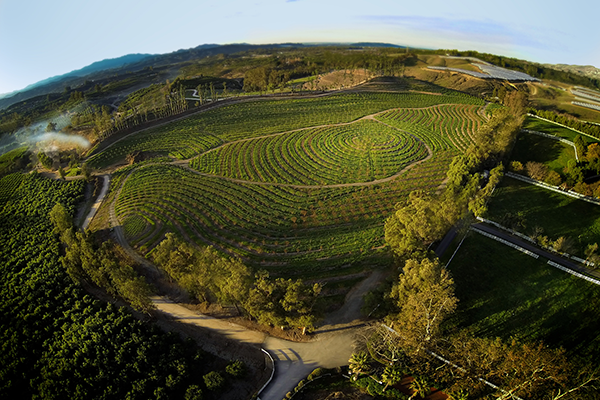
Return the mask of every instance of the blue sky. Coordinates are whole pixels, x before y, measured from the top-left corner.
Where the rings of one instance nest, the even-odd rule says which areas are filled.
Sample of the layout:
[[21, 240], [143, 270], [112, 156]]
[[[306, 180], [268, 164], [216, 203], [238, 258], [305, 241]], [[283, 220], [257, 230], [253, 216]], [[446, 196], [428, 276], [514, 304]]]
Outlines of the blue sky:
[[164, 53], [197, 46], [206, 43], [224, 43], [333, 42], [377, 41], [417, 47], [470, 49], [541, 62], [600, 66], [600, 35], [597, 30], [599, 6], [593, 1], [485, 0], [448, 1], [434, 0], [389, 1], [373, 0], [368, 1], [288, 0], [273, 1], [233, 0], [191, 0], [151, 1], [109, 0], [98, 1], [80, 0], [0, 0], [0, 93], [16, 90], [43, 79], [83, 67], [93, 62], [132, 53]]

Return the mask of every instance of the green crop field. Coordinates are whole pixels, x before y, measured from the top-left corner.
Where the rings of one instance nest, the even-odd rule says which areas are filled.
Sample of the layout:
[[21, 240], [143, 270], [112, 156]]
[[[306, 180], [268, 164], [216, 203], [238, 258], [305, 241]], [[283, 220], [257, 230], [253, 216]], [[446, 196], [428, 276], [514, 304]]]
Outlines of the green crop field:
[[561, 236], [565, 236], [571, 239], [575, 246], [575, 254], [582, 256], [586, 245], [594, 243], [600, 243], [600, 206], [596, 205], [507, 177], [504, 177], [502, 182], [495, 191], [490, 203], [488, 218], [503, 224], [505, 216], [510, 213], [514, 214], [520, 212], [524, 220], [525, 228], [516, 228], [523, 233], [530, 235], [537, 226], [543, 228], [543, 233], [554, 240]]
[[443, 104], [459, 104], [483, 106], [483, 100], [463, 95], [384, 92], [386, 93], [360, 92], [325, 95], [319, 97], [282, 99], [268, 99], [242, 102], [226, 105], [197, 114], [191, 117], [129, 136], [90, 158], [89, 163], [92, 168], [102, 168], [125, 159], [126, 155], [134, 151], [148, 151], [181, 159], [187, 159], [226, 142], [284, 132], [296, 129], [351, 122], [365, 116], [396, 108], [420, 108]]
[[332, 126], [295, 131], [276, 136], [232, 142], [207, 153], [192, 161], [191, 166], [206, 173], [251, 181], [288, 183], [308, 185], [320, 185], [370, 181], [385, 178], [396, 174], [406, 166], [427, 156], [427, 150], [421, 141], [407, 133], [387, 126], [372, 120], [360, 120], [355, 123], [339, 126]]
[[421, 109], [396, 109], [377, 115], [377, 119], [400, 129], [406, 130], [420, 137], [434, 150], [444, 150], [452, 148], [460, 150], [464, 150], [473, 142], [472, 138], [475, 132], [485, 120], [480, 114], [483, 108], [471, 105], [448, 105], [444, 104]]
[[224, 105], [169, 124], [126, 137], [92, 157], [90, 163], [98, 167], [117, 162], [133, 151], [145, 151], [182, 160], [174, 163], [150, 160], [130, 166], [113, 174], [109, 199], [113, 198], [123, 184], [114, 207], [130, 243], [144, 254], [151, 253], [167, 232], [175, 232], [188, 241], [201, 245], [210, 245], [227, 254], [236, 255], [254, 269], [263, 268], [278, 276], [318, 279], [356, 274], [380, 265], [389, 265], [391, 256], [385, 247], [383, 224], [396, 205], [413, 190], [437, 191], [444, 178], [451, 159], [472, 143], [473, 134], [486, 120], [483, 101], [460, 93], [425, 85], [432, 92], [370, 92], [362, 90], [303, 98], [263, 99]]
[[117, 215], [130, 233], [134, 232], [131, 243], [146, 250], [152, 249], [167, 231], [177, 232], [185, 238], [200, 245], [211, 245], [227, 253], [237, 255], [253, 267], [265, 268], [278, 275], [313, 278], [347, 274], [362, 271], [364, 267], [380, 264], [382, 256], [388, 262], [390, 257], [384, 252], [383, 221], [392, 212], [394, 205], [411, 191], [417, 189], [434, 190], [444, 178], [446, 169], [453, 153], [438, 153], [425, 162], [407, 171], [398, 179], [380, 184], [335, 188], [301, 189], [276, 185], [241, 184], [218, 178], [202, 176], [182, 167], [165, 164], [144, 166], [135, 170], [126, 181], [116, 204]]
[[469, 237], [465, 240], [449, 267], [454, 277], [459, 304], [457, 312], [449, 322], [448, 326], [455, 325], [472, 330], [475, 335], [488, 337], [516, 338], [522, 340], [543, 340], [545, 344], [555, 347], [564, 346], [569, 352], [594, 359], [600, 355], [600, 322], [597, 317], [600, 310], [600, 286], [582, 280], [550, 266], [541, 258], [537, 260], [493, 240], [471, 232]]

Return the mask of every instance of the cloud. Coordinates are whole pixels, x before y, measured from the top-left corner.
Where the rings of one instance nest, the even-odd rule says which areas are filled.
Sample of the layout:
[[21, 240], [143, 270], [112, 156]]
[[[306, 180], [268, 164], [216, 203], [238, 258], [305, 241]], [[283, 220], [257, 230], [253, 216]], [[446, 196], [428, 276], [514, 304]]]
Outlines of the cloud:
[[535, 30], [527, 31], [528, 27], [516, 28], [506, 24], [487, 19], [478, 20], [472, 19], [459, 19], [440, 17], [389, 15], [372, 15], [360, 17], [362, 20], [404, 28], [413, 31], [424, 31], [434, 35], [440, 35], [440, 39], [454, 39], [477, 43], [484, 43], [488, 44], [499, 41], [508, 42], [516, 45], [547, 50], [550, 46], [542, 38], [538, 38]]

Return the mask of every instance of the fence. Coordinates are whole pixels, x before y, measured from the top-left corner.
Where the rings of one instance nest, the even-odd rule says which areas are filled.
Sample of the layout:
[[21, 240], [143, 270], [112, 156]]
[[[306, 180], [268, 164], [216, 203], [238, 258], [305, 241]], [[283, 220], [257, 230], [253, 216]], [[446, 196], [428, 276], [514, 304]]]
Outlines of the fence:
[[550, 260], [548, 260], [548, 264], [561, 270], [577, 277], [598, 285], [600, 285], [600, 281], [572, 270], [557, 263]]
[[560, 141], [560, 142], [564, 143], [573, 147], [575, 152], [576, 160], [579, 161], [578, 155], [577, 153], [577, 149], [573, 142], [572, 142], [568, 140], [554, 135], [542, 132], [531, 130], [525, 129], [523, 129], [520, 131], [541, 136], [551, 139]]
[[505, 240], [494, 235], [478, 229], [474, 227], [471, 227], [471, 231], [472, 230], [482, 235], [497, 241], [515, 249], [536, 259], [538, 259], [539, 255], [519, 246]]
[[[498, 223], [481, 217], [475, 217], [480, 221], [506, 231], [512, 234], [530, 242], [549, 251], [556, 252], [554, 248], [548, 246], [544, 246], [536, 242], [536, 240], [530, 237], [519, 232], [513, 230]], [[558, 253], [564, 257], [569, 258], [587, 266], [594, 267], [595, 263], [585, 260], [576, 256], [565, 253]]]
[[594, 198], [580, 194], [571, 190], [563, 190], [558, 187], [550, 185], [540, 181], [538, 181], [528, 177], [510, 172], [507, 172], [506, 175], [512, 178], [541, 187], [571, 197], [591, 203], [596, 205], [600, 205], [600, 201]]
[[599, 139], [589, 134], [567, 126], [557, 122], [538, 116], [534, 114], [528, 113], [527, 115], [531, 117], [537, 118], [550, 123], [566, 128], [581, 134], [589, 137], [595, 140]]
[[275, 367], [274, 360], [270, 354], [265, 349], [261, 348], [261, 349], [268, 357], [271, 361], [272, 366], [272, 370], [270, 378], [268, 380], [257, 393], [257, 399], [260, 400], [259, 394], [267, 387], [272, 380], [275, 372]]

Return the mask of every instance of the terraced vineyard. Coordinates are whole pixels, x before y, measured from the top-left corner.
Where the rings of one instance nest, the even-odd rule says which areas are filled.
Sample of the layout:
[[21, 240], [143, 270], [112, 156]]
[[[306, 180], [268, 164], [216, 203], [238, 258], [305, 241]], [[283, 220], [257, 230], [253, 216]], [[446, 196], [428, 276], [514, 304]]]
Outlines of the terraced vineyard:
[[306, 185], [322, 185], [372, 181], [394, 175], [410, 164], [426, 157], [428, 153], [423, 143], [414, 136], [372, 120], [364, 119], [355, 123], [294, 131], [275, 136], [233, 142], [206, 153], [191, 162], [191, 166], [203, 172], [243, 180], [261, 182], [273, 182]]
[[304, 98], [266, 99], [229, 104], [197, 114], [185, 119], [129, 136], [90, 158], [89, 165], [94, 168], [103, 168], [119, 161], [124, 161], [128, 153], [135, 151], [147, 151], [180, 159], [187, 159], [226, 142], [251, 138], [303, 128], [351, 122], [368, 115], [400, 107], [421, 108], [441, 104], [466, 104], [483, 106], [483, 101], [457, 92], [450, 94], [429, 94], [402, 92], [398, 93], [390, 92], [352, 92]]
[[142, 253], [149, 253], [163, 239], [165, 232], [176, 232], [186, 240], [238, 256], [251, 267], [268, 269], [273, 275], [314, 279], [354, 274], [389, 262], [391, 257], [385, 249], [383, 224], [398, 202], [415, 189], [436, 191], [442, 182], [451, 159], [470, 144], [474, 131], [485, 121], [484, 102], [461, 94], [445, 93], [431, 94], [358, 91], [311, 98], [263, 100], [226, 105], [156, 129], [127, 137], [93, 158], [98, 165], [117, 159], [128, 151], [145, 149], [183, 160], [173, 163], [148, 161], [130, 166], [113, 174], [109, 199], [116, 195], [115, 212], [130, 243]]
[[485, 120], [481, 113], [482, 107], [463, 105], [451, 105], [445, 104], [426, 108], [416, 109], [412, 108], [398, 109], [387, 111], [376, 116], [377, 120], [387, 123], [395, 127], [409, 131], [422, 138], [434, 151], [452, 149], [465, 150], [473, 141], [473, 135], [479, 127]]
[[126, 181], [116, 203], [117, 217], [125, 223], [126, 231], [132, 231], [134, 224], [137, 235], [131, 238], [131, 243], [146, 251], [152, 249], [167, 231], [177, 232], [187, 239], [200, 245], [211, 245], [225, 252], [238, 255], [251, 266], [269, 269], [274, 274], [288, 276], [301, 275], [306, 278], [312, 278], [344, 274], [361, 271], [365, 266], [380, 262], [380, 257], [389, 257], [381, 250], [384, 244], [382, 224], [398, 200], [417, 188], [434, 190], [444, 178], [447, 166], [454, 152], [443, 152], [406, 172], [400, 178], [378, 185], [337, 188], [303, 189], [274, 185], [240, 184], [217, 178], [201, 176], [185, 168], [166, 164], [146, 166], [136, 169]]

